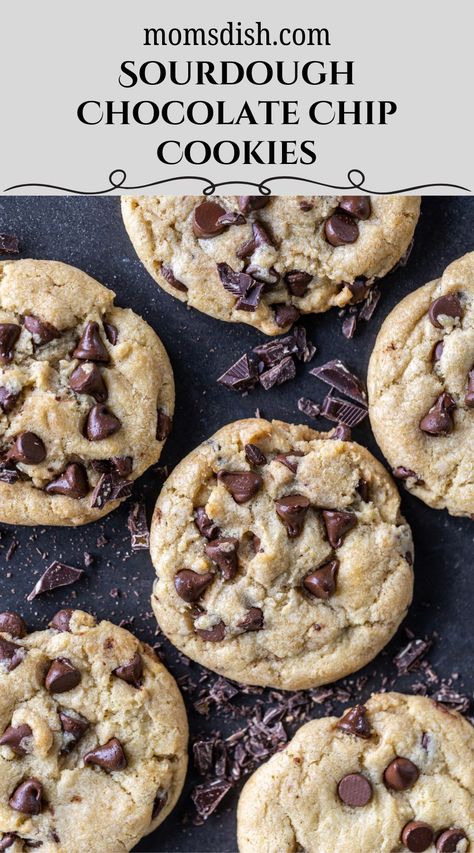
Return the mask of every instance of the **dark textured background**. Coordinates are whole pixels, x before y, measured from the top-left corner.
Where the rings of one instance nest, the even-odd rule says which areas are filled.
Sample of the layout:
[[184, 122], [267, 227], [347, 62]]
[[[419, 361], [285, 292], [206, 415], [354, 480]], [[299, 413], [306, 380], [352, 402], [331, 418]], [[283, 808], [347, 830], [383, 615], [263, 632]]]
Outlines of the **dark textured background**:
[[[301, 395], [321, 400], [325, 387], [309, 374], [309, 366], [298, 367], [298, 379], [270, 392], [256, 391], [243, 397], [216, 384], [215, 379], [244, 352], [265, 338], [250, 327], [225, 324], [193, 311], [159, 290], [136, 257], [123, 226], [117, 197], [0, 197], [0, 231], [15, 232], [21, 240], [21, 256], [60, 260], [78, 266], [117, 292], [117, 304], [131, 307], [152, 325], [164, 342], [173, 366], [177, 391], [175, 424], [159, 464], [171, 466], [226, 422], [253, 415], [257, 406], [264, 416], [311, 423], [297, 411], [296, 401]], [[112, 621], [126, 620], [139, 637], [153, 644], [157, 640], [149, 600], [154, 574], [147, 552], [132, 552], [126, 522], [129, 508], [126, 503], [103, 521], [76, 529], [0, 528], [0, 562], [3, 572], [0, 608], [21, 611], [31, 628], [41, 628], [62, 605], [80, 606]], [[460, 672], [456, 686], [473, 697], [474, 667], [472, 652], [473, 522], [430, 509], [404, 492], [403, 510], [414, 532], [416, 585], [414, 601], [405, 624], [419, 637], [428, 635], [435, 640], [427, 659], [442, 679]], [[387, 313], [406, 293], [440, 275], [448, 263], [474, 248], [474, 200], [469, 198], [425, 198], [409, 265], [391, 274], [382, 286], [382, 297], [371, 324], [361, 324], [356, 338], [348, 342], [342, 335], [337, 311], [305, 318], [303, 322], [318, 349], [313, 365], [338, 356], [363, 377], [378, 329]], [[238, 789], [230, 793], [215, 815], [202, 826], [192, 825], [193, 808], [188, 795], [197, 776], [190, 770], [184, 794], [174, 813], [157, 832], [142, 841], [136, 851], [187, 851], [235, 851], [235, 809]], [[54, 557], [82, 567], [84, 550], [93, 554], [94, 562], [77, 586], [49, 593], [29, 604], [25, 599], [39, 575]], [[365, 672], [369, 676], [363, 696], [380, 687], [383, 677], [394, 677], [393, 654], [407, 642], [403, 631]], [[227, 733], [242, 727], [242, 719], [229, 720], [218, 714], [206, 719], [195, 712], [187, 699], [192, 737], [219, 729]], [[150, 472], [135, 484], [134, 496], [145, 496], [150, 513], [162, 482], [159, 474]], [[185, 667], [165, 641], [166, 662], [177, 677], [185, 673], [198, 680], [200, 667]], [[380, 457], [367, 421], [354, 431], [354, 437]], [[396, 688], [409, 690], [419, 676], [415, 673], [397, 680]], [[324, 714], [324, 706], [314, 705], [314, 716]], [[329, 428], [331, 424], [320, 420], [318, 428]], [[7, 560], [13, 541], [19, 545]], [[267, 692], [257, 698], [268, 701]]]

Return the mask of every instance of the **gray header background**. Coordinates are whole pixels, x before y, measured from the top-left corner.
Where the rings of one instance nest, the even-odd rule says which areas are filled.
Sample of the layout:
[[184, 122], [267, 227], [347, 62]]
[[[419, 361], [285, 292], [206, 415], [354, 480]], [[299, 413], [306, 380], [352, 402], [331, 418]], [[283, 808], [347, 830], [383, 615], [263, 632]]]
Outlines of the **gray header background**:
[[[182, 0], [166, 3], [149, 0], [84, 0], [72, 3], [56, 0], [16, 0], [2, 10], [2, 46], [0, 56], [2, 88], [2, 125], [0, 167], [0, 193], [15, 184], [46, 183], [84, 192], [107, 190], [111, 171], [124, 169], [128, 188], [180, 175], [201, 176], [212, 181], [257, 181], [284, 174], [286, 180], [271, 185], [274, 193], [322, 191], [287, 179], [303, 177], [331, 185], [348, 186], [347, 173], [354, 168], [365, 173], [365, 187], [372, 191], [396, 191], [419, 184], [450, 183], [474, 189], [472, 158], [472, 4], [467, 0], [401, 0], [396, 4], [374, 0], [339, 0], [335, 3], [294, 0], [290, 3], [246, 0], [231, 4]], [[117, 82], [122, 60], [176, 59], [237, 60], [243, 63], [255, 60], [355, 60], [355, 86], [240, 86], [176, 87], [166, 84], [122, 89]], [[85, 100], [170, 100], [226, 100], [232, 105], [262, 99], [300, 100], [300, 125], [286, 128], [166, 126], [82, 126], [75, 117], [78, 104]], [[156, 145], [165, 138], [220, 140], [254, 138], [315, 139], [318, 158], [313, 166], [220, 166], [215, 163], [164, 167], [156, 158]], [[252, 25], [257, 19], [271, 29], [284, 27], [326, 27], [330, 30], [331, 47], [256, 47], [156, 48], [143, 46], [143, 27], [222, 27], [229, 19]], [[398, 112], [387, 126], [315, 126], [305, 116], [305, 106], [318, 99], [397, 100]], [[189, 179], [143, 192], [200, 193], [204, 185]], [[430, 187], [424, 193], [461, 193], [451, 188]], [[52, 190], [29, 187], [14, 192], [39, 193]]]

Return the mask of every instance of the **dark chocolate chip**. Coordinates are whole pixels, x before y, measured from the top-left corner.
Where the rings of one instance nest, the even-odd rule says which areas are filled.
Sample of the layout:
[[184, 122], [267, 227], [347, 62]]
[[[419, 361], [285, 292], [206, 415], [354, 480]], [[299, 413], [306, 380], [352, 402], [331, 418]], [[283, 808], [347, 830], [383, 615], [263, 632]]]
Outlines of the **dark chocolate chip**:
[[29, 725], [25, 724], [22, 724], [16, 727], [8, 726], [0, 738], [0, 746], [8, 746], [16, 755], [21, 756], [26, 755], [29, 750], [27, 748], [24, 741], [32, 737], [32, 731]]
[[352, 294], [351, 305], [355, 305], [365, 300], [369, 294], [371, 286], [364, 277], [360, 277], [351, 282], [347, 283], [347, 286]]
[[109, 354], [100, 334], [99, 326], [97, 322], [88, 322], [76, 347], [71, 356], [80, 360], [108, 363], [110, 359]]
[[90, 507], [102, 509], [107, 503], [127, 498], [132, 494], [133, 482], [125, 479], [113, 471], [110, 473], [106, 473], [101, 476], [91, 495], [90, 502]]
[[310, 572], [304, 579], [303, 584], [306, 590], [312, 595], [322, 600], [327, 600], [335, 594], [336, 590], [336, 583], [339, 566], [339, 561], [336, 559], [327, 563], [321, 567]]
[[54, 694], [66, 692], [75, 688], [81, 682], [81, 674], [77, 668], [66, 658], [56, 658], [51, 664], [46, 675], [44, 685], [49, 692]]
[[87, 416], [85, 428], [85, 432], [86, 436], [89, 441], [99, 441], [107, 438], [119, 431], [122, 425], [120, 419], [107, 409], [106, 405], [100, 404], [96, 404], [90, 410]]
[[260, 374], [259, 379], [260, 383], [264, 390], [268, 390], [273, 387], [283, 384], [285, 382], [294, 378], [296, 374], [296, 370], [294, 361], [292, 357], [288, 356], [278, 363]]
[[167, 801], [168, 797], [167, 791], [158, 791], [155, 797], [152, 808], [152, 820], [155, 820], [158, 815], [163, 809]]
[[96, 765], [109, 772], [123, 770], [127, 765], [127, 760], [122, 745], [118, 739], [113, 736], [108, 742], [85, 754], [83, 759], [85, 765]]
[[33, 315], [25, 315], [24, 320], [24, 326], [29, 331], [33, 338], [35, 344], [39, 346], [46, 344], [59, 337], [61, 333], [59, 331], [55, 326]]
[[291, 494], [275, 500], [276, 512], [285, 525], [287, 532], [288, 538], [295, 538], [301, 534], [303, 527], [306, 514], [311, 503], [308, 498], [299, 494]]
[[21, 332], [21, 326], [11, 323], [0, 323], [0, 363], [9, 363], [13, 361], [14, 355], [14, 348]]
[[188, 292], [188, 287], [182, 282], [176, 279], [170, 266], [163, 264], [161, 266], [161, 272], [166, 281], [173, 287], [179, 291], [184, 292]]
[[420, 421], [419, 426], [422, 431], [431, 435], [444, 436], [451, 432], [454, 427], [454, 422], [452, 414], [456, 408], [456, 403], [450, 394], [443, 392], [429, 411]]
[[357, 773], [349, 774], [342, 778], [338, 784], [337, 790], [340, 798], [345, 804], [354, 807], [361, 807], [367, 805], [372, 798], [373, 793], [370, 781], [364, 775]]
[[141, 687], [143, 671], [143, 661], [141, 655], [137, 652], [130, 661], [116, 668], [112, 671], [115, 676], [137, 689]]
[[221, 620], [212, 627], [213, 628], [205, 629], [195, 628], [195, 631], [198, 636], [205, 641], [210, 642], [220, 642], [224, 639], [225, 633], [225, 625]]
[[132, 507], [128, 515], [127, 524], [131, 534], [131, 546], [133, 551], [144, 550], [148, 550], [150, 539], [150, 533], [147, 519], [145, 502], [141, 501], [137, 501]]
[[405, 481], [414, 478], [415, 484], [420, 485], [424, 484], [424, 482], [413, 470], [409, 469], [404, 466], [398, 466], [392, 470], [392, 475], [397, 479]]
[[5, 386], [0, 386], [0, 409], [6, 414], [12, 411], [15, 406], [20, 394], [9, 389]]
[[0, 671], [10, 672], [17, 668], [22, 662], [26, 654], [26, 650], [16, 644], [10, 642], [1, 637], [0, 638]]
[[78, 715], [73, 716], [69, 713], [63, 711], [59, 711], [59, 716], [61, 727], [63, 734], [63, 745], [61, 751], [64, 754], [69, 753], [76, 745], [83, 736], [90, 724], [86, 719]]
[[221, 531], [217, 524], [209, 518], [203, 506], [199, 506], [195, 509], [194, 516], [194, 520], [197, 527], [202, 536], [209, 540], [212, 540], [219, 536]]
[[244, 448], [246, 458], [249, 463], [258, 466], [264, 465], [267, 463], [267, 459], [264, 453], [260, 449], [257, 445], [253, 444], [246, 444]]
[[175, 576], [174, 583], [177, 594], [185, 601], [189, 603], [197, 601], [214, 579], [214, 574], [207, 572], [202, 574], [186, 569], [181, 569]]
[[241, 225], [246, 223], [246, 219], [242, 214], [234, 211], [227, 211], [218, 219], [218, 224], [226, 226], [235, 225]]
[[258, 196], [238, 196], [238, 202], [239, 210], [245, 215], [252, 211], [258, 210], [263, 208], [270, 202], [270, 195], [260, 195]]
[[443, 324], [441, 321], [441, 317], [446, 316], [453, 319], [460, 319], [462, 316], [462, 306], [458, 295], [454, 293], [444, 295], [434, 300], [429, 307], [429, 317], [431, 324], [437, 328], [443, 328]]
[[23, 638], [27, 635], [28, 631], [26, 624], [20, 615], [10, 611], [5, 611], [0, 613], [0, 632], [8, 633], [11, 636], [19, 639]]
[[450, 829], [443, 830], [436, 840], [436, 850], [440, 853], [456, 853], [458, 843], [467, 838], [466, 834], [463, 829], [455, 828], [448, 828]]
[[255, 365], [250, 362], [248, 356], [245, 354], [222, 375], [218, 378], [217, 382], [232, 390], [240, 391], [244, 391], [248, 390], [256, 384], [258, 380], [258, 375]]
[[468, 378], [468, 382], [467, 391], [465, 397], [465, 403], [466, 407], [470, 408], [474, 408], [474, 367], [469, 373]]
[[367, 710], [364, 705], [356, 705], [345, 713], [335, 727], [347, 733], [363, 739], [367, 739], [371, 737], [371, 727], [367, 717]]
[[337, 247], [347, 244], [355, 243], [359, 235], [359, 229], [356, 221], [350, 216], [342, 212], [337, 211], [326, 220], [324, 227], [324, 231], [326, 239], [332, 246]]
[[413, 853], [422, 853], [430, 847], [433, 841], [434, 834], [431, 826], [424, 822], [415, 820], [407, 823], [403, 829], [401, 836], [402, 843]]
[[367, 417], [368, 411], [367, 407], [358, 405], [328, 394], [324, 399], [322, 405], [321, 414], [328, 419], [345, 425], [351, 428], [355, 427]]
[[[0, 839], [0, 851], [4, 851], [10, 848], [15, 842], [17, 838], [16, 834], [9, 833], [1, 835], [3, 836]], [[1, 239], [3, 235], [0, 235], [0, 252], [1, 250]]]
[[118, 340], [118, 330], [115, 325], [108, 322], [104, 321], [103, 326], [106, 337], [110, 344], [115, 346]]
[[246, 632], [261, 630], [264, 626], [264, 618], [262, 608], [255, 607], [251, 607], [247, 612], [245, 616], [236, 626]]
[[6, 459], [30, 465], [34, 465], [42, 463], [46, 456], [46, 449], [42, 440], [35, 433], [27, 431], [19, 434], [16, 438], [14, 443], [8, 452]]
[[364, 196], [342, 196], [339, 201], [339, 208], [343, 210], [346, 213], [356, 218], [356, 219], [365, 220], [369, 218], [371, 214], [371, 204], [370, 197]]
[[108, 396], [108, 391], [100, 369], [96, 363], [86, 363], [77, 367], [70, 376], [69, 387], [77, 393], [83, 394], [87, 394], [95, 398], [97, 402], [101, 403], [105, 402]]
[[293, 462], [288, 456], [295, 457], [301, 457], [305, 454], [299, 451], [291, 451], [288, 455], [284, 454], [278, 454], [274, 457], [274, 461], [276, 461], [288, 468], [292, 473], [296, 474], [298, 463], [295, 458]]
[[355, 513], [343, 510], [323, 510], [322, 515], [328, 539], [332, 547], [336, 549], [341, 546], [347, 533], [357, 525], [357, 518]]
[[304, 297], [307, 292], [309, 284], [313, 278], [312, 274], [299, 270], [290, 270], [285, 274], [284, 279], [289, 291], [295, 296], [300, 297]]
[[27, 601], [31, 601], [41, 594], [55, 589], [75, 583], [85, 574], [83, 570], [68, 565], [59, 561], [53, 561], [43, 574], [27, 597]]
[[370, 501], [370, 495], [369, 484], [365, 479], [360, 479], [356, 489], [361, 498], [362, 501], [366, 503]]
[[0, 254], [19, 254], [19, 241], [17, 236], [12, 234], [0, 233]]
[[70, 632], [70, 621], [74, 613], [74, 610], [70, 608], [66, 608], [57, 612], [54, 616], [49, 624], [50, 627], [58, 631], [63, 632]]
[[171, 431], [172, 425], [172, 421], [171, 417], [164, 412], [161, 408], [157, 408], [157, 418], [156, 439], [159, 441], [164, 441], [169, 435]]
[[32, 777], [19, 785], [14, 791], [9, 800], [9, 804], [11, 808], [22, 813], [30, 815], [37, 815], [41, 812], [43, 804], [42, 796], [43, 790], [41, 783], [36, 778]]
[[119, 476], [120, 477], [124, 478], [128, 476], [132, 473], [133, 467], [133, 458], [130, 456], [119, 457], [113, 456], [115, 457], [111, 457], [110, 462], [113, 467]]
[[193, 215], [193, 232], [197, 238], [208, 238], [213, 237], [221, 233], [225, 229], [226, 225], [219, 220], [226, 214], [226, 210], [220, 205], [215, 202], [210, 201], [206, 201], [195, 207]]
[[302, 211], [304, 212], [308, 212], [313, 209], [314, 205], [313, 202], [312, 202], [307, 199], [301, 199], [299, 202], [299, 206]]
[[435, 363], [441, 359], [444, 349], [444, 341], [438, 341], [435, 345], [433, 349], [432, 355], [432, 359]]
[[75, 499], [80, 499], [85, 497], [89, 490], [89, 485], [86, 470], [80, 463], [69, 463], [62, 474], [57, 478], [46, 485], [45, 490], [48, 494], [55, 495], [63, 495]]
[[238, 539], [231, 537], [216, 539], [205, 546], [205, 553], [218, 567], [224, 580], [230, 580], [234, 578], [237, 573], [238, 567], [237, 555], [238, 545]]
[[299, 310], [293, 305], [280, 304], [276, 305], [273, 305], [274, 315], [276, 325], [283, 328], [292, 324], [298, 320], [300, 316]]
[[367, 392], [363, 382], [353, 373], [338, 359], [334, 359], [322, 365], [316, 367], [310, 370], [310, 374], [314, 376], [330, 386], [335, 388], [352, 399], [361, 404], [367, 406]]
[[406, 758], [397, 756], [385, 769], [383, 776], [385, 784], [388, 788], [398, 791], [402, 791], [407, 790], [415, 784], [419, 777], [419, 769], [411, 760]]
[[236, 503], [241, 504], [249, 501], [261, 488], [263, 481], [261, 475], [252, 471], [228, 471], [222, 470], [217, 473], [217, 478], [232, 496]]

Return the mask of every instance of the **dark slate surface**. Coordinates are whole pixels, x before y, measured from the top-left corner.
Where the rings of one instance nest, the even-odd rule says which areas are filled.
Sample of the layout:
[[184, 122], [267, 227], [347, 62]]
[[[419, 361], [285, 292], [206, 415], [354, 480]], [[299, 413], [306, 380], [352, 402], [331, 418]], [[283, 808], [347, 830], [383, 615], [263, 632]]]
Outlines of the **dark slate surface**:
[[[224, 324], [189, 309], [158, 289], [138, 260], [122, 225], [118, 198], [70, 197], [0, 197], [0, 230], [19, 234], [23, 257], [58, 259], [76, 265], [116, 291], [118, 305], [129, 306], [144, 317], [161, 336], [173, 364], [177, 390], [176, 418], [160, 464], [172, 466], [225, 422], [253, 415], [257, 406], [265, 417], [311, 422], [297, 411], [296, 402], [301, 395], [321, 400], [324, 387], [310, 375], [308, 366], [299, 367], [296, 381], [269, 392], [257, 391], [243, 397], [216, 384], [215, 379], [244, 352], [265, 338], [249, 327]], [[62, 605], [78, 606], [114, 621], [127, 620], [140, 638], [156, 643], [155, 624], [149, 601], [154, 572], [147, 552], [132, 552], [126, 523], [129, 507], [125, 504], [102, 522], [77, 529], [0, 528], [0, 563], [3, 573], [0, 608], [21, 611], [31, 628], [41, 628]], [[416, 549], [416, 594], [405, 625], [419, 637], [429, 635], [434, 641], [427, 660], [442, 679], [458, 673], [457, 687], [472, 696], [474, 685], [474, 665], [472, 653], [473, 523], [467, 519], [456, 519], [430, 509], [405, 493], [402, 507], [413, 529]], [[474, 247], [474, 200], [467, 198], [431, 198], [424, 199], [413, 252], [407, 266], [392, 273], [382, 288], [383, 295], [373, 320], [350, 342], [342, 337], [337, 311], [304, 319], [304, 324], [318, 349], [313, 365], [338, 356], [363, 377], [376, 334], [386, 314], [408, 292], [441, 274], [447, 264]], [[235, 851], [235, 810], [238, 786], [203, 827], [192, 824], [193, 808], [188, 795], [197, 778], [192, 770], [178, 808], [158, 831], [138, 844], [137, 851]], [[84, 550], [95, 556], [86, 578], [70, 589], [46, 594], [29, 604], [25, 599], [39, 575], [54, 557], [82, 567]], [[407, 642], [403, 631], [366, 671], [368, 678], [363, 697], [394, 676], [393, 654]], [[227, 734], [245, 725], [244, 719], [227, 720], [219, 712], [206, 719], [195, 712], [187, 698], [192, 737], [219, 729]], [[148, 473], [135, 485], [134, 496], [145, 496], [150, 514], [162, 481], [157, 473]], [[188, 674], [197, 681], [201, 668], [184, 666], [167, 642], [163, 643], [167, 663], [176, 676]], [[367, 422], [354, 431], [354, 437], [381, 458]], [[397, 681], [396, 688], [410, 690], [419, 679], [417, 673]], [[324, 714], [324, 705], [314, 705], [314, 716]], [[13, 541], [19, 545], [8, 559]], [[320, 420], [319, 429], [331, 426]], [[267, 692], [257, 698], [269, 701]], [[251, 705], [255, 696], [242, 700]]]

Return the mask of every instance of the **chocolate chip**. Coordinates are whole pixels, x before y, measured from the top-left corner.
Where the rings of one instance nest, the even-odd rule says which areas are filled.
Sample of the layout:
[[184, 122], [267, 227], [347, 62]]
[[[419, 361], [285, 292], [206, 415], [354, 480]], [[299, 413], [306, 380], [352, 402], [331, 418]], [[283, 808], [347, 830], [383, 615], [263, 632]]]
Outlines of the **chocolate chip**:
[[201, 574], [187, 569], [182, 569], [175, 574], [174, 584], [177, 594], [185, 601], [189, 603], [197, 601], [214, 579], [214, 575], [210, 572], [202, 573]]
[[249, 501], [260, 489], [263, 483], [261, 475], [252, 471], [228, 471], [222, 470], [217, 473], [217, 478], [223, 485], [231, 495], [236, 503], [241, 504]]
[[357, 518], [355, 513], [342, 510], [323, 510], [322, 515], [328, 539], [332, 547], [336, 549], [341, 546], [347, 533], [357, 525]]
[[429, 317], [431, 324], [437, 328], [444, 328], [441, 318], [445, 316], [454, 319], [460, 319], [462, 316], [462, 306], [458, 295], [453, 293], [444, 295], [434, 300], [429, 307]]
[[274, 242], [266, 227], [262, 223], [258, 222], [254, 222], [252, 225], [252, 232], [253, 238], [254, 248], [265, 246], [274, 246]]
[[258, 376], [256, 368], [249, 360], [248, 356], [245, 354], [224, 373], [217, 380], [217, 382], [232, 390], [240, 391], [244, 391], [248, 390], [256, 384], [258, 380]]
[[[0, 851], [6, 850], [12, 846], [15, 842], [17, 838], [16, 834], [9, 833], [7, 834], [3, 834], [0, 840]], [[3, 235], [0, 235], [0, 251], [1, 249], [1, 239]]]
[[257, 607], [251, 607], [247, 612], [245, 616], [236, 626], [246, 632], [261, 630], [264, 626], [264, 620], [263, 611]]
[[260, 196], [238, 196], [238, 202], [239, 210], [245, 215], [252, 211], [258, 210], [263, 208], [270, 202], [270, 196], [258, 195]]
[[451, 413], [456, 409], [456, 403], [450, 394], [443, 392], [429, 411], [420, 421], [419, 426], [422, 431], [432, 435], [446, 435], [452, 431], [454, 427], [454, 421]]
[[161, 273], [167, 282], [173, 287], [179, 291], [184, 292], [188, 292], [188, 287], [182, 282], [176, 279], [170, 266], [165, 264], [161, 264]]
[[273, 306], [275, 322], [278, 327], [283, 328], [292, 324], [298, 320], [300, 316], [299, 310], [294, 305], [279, 304]]
[[358, 405], [328, 394], [324, 399], [322, 405], [321, 414], [328, 419], [345, 425], [351, 428], [355, 427], [367, 417], [368, 411], [367, 407]]
[[360, 479], [356, 489], [361, 498], [362, 501], [366, 503], [369, 502], [370, 496], [369, 483], [363, 479]]
[[71, 357], [81, 360], [108, 363], [110, 359], [108, 351], [101, 337], [98, 322], [88, 322], [76, 347]]
[[313, 209], [314, 206], [312, 202], [311, 202], [306, 199], [301, 199], [299, 202], [299, 206], [302, 211], [304, 212], [308, 212]]
[[39, 346], [46, 344], [59, 337], [61, 333], [59, 331], [55, 326], [33, 315], [25, 315], [24, 320], [24, 326], [29, 331], [33, 338], [35, 344]]
[[343, 210], [346, 213], [356, 218], [356, 219], [365, 220], [369, 218], [371, 214], [371, 202], [369, 197], [365, 196], [342, 196], [339, 201], [339, 208]]
[[77, 668], [66, 658], [56, 658], [51, 664], [46, 675], [44, 685], [49, 692], [54, 694], [66, 692], [75, 688], [81, 681], [81, 674]]
[[110, 462], [113, 467], [119, 476], [120, 477], [124, 478], [128, 476], [132, 473], [133, 467], [133, 458], [130, 456], [119, 457], [113, 456], [115, 457], [111, 457]]
[[14, 468], [6, 467], [0, 464], [0, 482], [3, 482], [7, 484], [12, 484], [16, 483], [19, 479], [19, 473]]
[[85, 497], [89, 490], [89, 485], [86, 470], [80, 463], [69, 463], [62, 474], [57, 478], [46, 485], [45, 490], [48, 494], [55, 495], [63, 495], [75, 499], [80, 499]]
[[153, 803], [152, 812], [152, 820], [155, 820], [158, 815], [163, 809], [167, 801], [168, 797], [167, 791], [158, 791], [156, 795]]
[[304, 297], [307, 292], [309, 283], [312, 281], [313, 277], [311, 274], [300, 270], [290, 270], [285, 274], [284, 279], [289, 291], [295, 296], [300, 297]]
[[296, 374], [296, 370], [294, 361], [292, 357], [288, 356], [277, 364], [260, 374], [259, 379], [260, 383], [265, 390], [269, 390], [271, 388], [282, 384], [285, 382], [294, 378]]
[[57, 612], [54, 616], [49, 624], [50, 627], [58, 631], [63, 632], [70, 632], [70, 621], [74, 613], [74, 609], [66, 608]]
[[298, 451], [292, 451], [289, 455], [281, 454], [277, 454], [273, 460], [276, 461], [288, 468], [292, 473], [296, 474], [298, 464], [297, 460], [291, 461], [288, 456], [297, 457], [302, 457], [304, 454]]
[[466, 834], [463, 829], [455, 828], [451, 828], [442, 831], [438, 837], [436, 843], [436, 850], [440, 853], [456, 853], [458, 843], [467, 838]]
[[367, 710], [364, 705], [356, 705], [345, 713], [335, 727], [347, 733], [363, 739], [367, 739], [371, 737], [371, 727], [367, 718]]
[[332, 246], [336, 247], [355, 242], [359, 235], [359, 229], [356, 221], [350, 216], [342, 212], [334, 212], [326, 221], [324, 227], [324, 231], [326, 239]]
[[93, 363], [86, 363], [77, 367], [70, 376], [69, 387], [77, 393], [83, 394], [87, 394], [95, 398], [97, 402], [104, 403], [108, 396], [108, 390], [99, 367]]
[[90, 724], [86, 719], [77, 714], [74, 716], [63, 711], [59, 711], [59, 716], [61, 727], [63, 734], [63, 745], [61, 751], [62, 754], [66, 754], [72, 751], [72, 750], [83, 736]]
[[218, 219], [218, 224], [226, 226], [235, 225], [241, 225], [246, 223], [246, 219], [242, 214], [234, 211], [227, 211]]
[[238, 543], [238, 539], [231, 537], [213, 540], [205, 548], [205, 553], [218, 567], [224, 580], [230, 580], [234, 578], [237, 573], [238, 567], [237, 557]]
[[212, 627], [213, 628], [205, 629], [195, 628], [195, 631], [198, 636], [205, 641], [210, 642], [220, 642], [224, 639], [225, 633], [225, 625], [221, 620]]
[[131, 494], [134, 483], [119, 476], [114, 472], [106, 474], [103, 474], [100, 478], [91, 495], [90, 504], [91, 508], [97, 508], [102, 509], [107, 503], [128, 498]]
[[257, 445], [253, 444], [246, 444], [244, 448], [246, 458], [249, 463], [253, 465], [258, 466], [264, 465], [267, 463], [267, 459], [264, 453], [260, 449]]
[[84, 755], [84, 765], [94, 764], [109, 772], [123, 770], [127, 765], [127, 760], [122, 745], [118, 739], [113, 737], [106, 743], [89, 752]]
[[304, 413], [308, 417], [316, 419], [320, 415], [321, 409], [320, 405], [314, 401], [308, 398], [302, 397], [298, 399], [297, 404], [298, 410]]
[[402, 843], [413, 853], [422, 853], [430, 847], [433, 841], [434, 834], [432, 828], [427, 823], [420, 821], [411, 821], [405, 825], [401, 835]]
[[103, 326], [106, 337], [110, 344], [115, 346], [118, 340], [118, 330], [115, 325], [108, 322], [104, 321]]
[[137, 689], [141, 687], [143, 671], [143, 663], [141, 655], [137, 652], [129, 662], [118, 667], [112, 671], [115, 676]]
[[25, 724], [22, 724], [16, 727], [8, 726], [0, 738], [0, 746], [8, 746], [16, 755], [21, 756], [25, 755], [29, 751], [25, 745], [24, 741], [32, 737], [32, 731], [29, 725]]
[[159, 408], [157, 410], [157, 418], [156, 439], [159, 441], [164, 441], [169, 435], [171, 431], [172, 425], [172, 420], [170, 416], [165, 413], [163, 409]]
[[14, 791], [9, 800], [9, 804], [11, 808], [22, 813], [30, 815], [37, 815], [41, 812], [43, 803], [42, 799], [43, 789], [41, 784], [36, 778], [32, 777], [19, 785]]
[[27, 635], [28, 631], [26, 624], [20, 615], [10, 611], [5, 611], [0, 613], [0, 632], [8, 633], [11, 636], [19, 639], [23, 638]]
[[4, 413], [8, 413], [12, 411], [15, 406], [17, 401], [20, 396], [18, 392], [14, 392], [6, 387], [4, 386], [0, 386], [0, 408]]
[[416, 765], [410, 760], [406, 758], [397, 756], [386, 768], [383, 775], [385, 784], [388, 788], [398, 791], [402, 791], [407, 790], [415, 784], [419, 777], [419, 771]]
[[474, 367], [469, 373], [468, 380], [468, 384], [467, 391], [465, 397], [465, 405], [469, 408], [474, 408]]
[[14, 355], [14, 348], [21, 332], [21, 327], [15, 324], [9, 323], [0, 323], [0, 363], [9, 363], [13, 361]]
[[433, 348], [432, 357], [433, 362], [437, 362], [441, 359], [444, 349], [444, 341], [438, 341]]
[[335, 359], [316, 367], [310, 370], [310, 374], [314, 376], [362, 405], [367, 406], [367, 392], [363, 382], [353, 373], [339, 359]]
[[195, 509], [194, 516], [194, 520], [197, 527], [202, 536], [209, 540], [212, 540], [219, 536], [221, 531], [217, 524], [209, 518], [203, 506], [199, 506]]
[[26, 654], [26, 650], [16, 644], [10, 642], [1, 637], [0, 638], [0, 671], [6, 672], [10, 672], [17, 668], [22, 662]]
[[18, 254], [19, 250], [19, 241], [17, 236], [12, 234], [0, 233], [0, 254]]
[[215, 202], [207, 201], [202, 203], [194, 209], [193, 218], [193, 229], [194, 235], [198, 238], [209, 238], [220, 234], [226, 227], [225, 223], [220, 222], [220, 219], [226, 214], [226, 210], [221, 206]]
[[342, 778], [338, 784], [337, 788], [340, 799], [347, 805], [354, 807], [361, 807], [367, 805], [372, 798], [372, 786], [369, 780], [364, 775], [357, 773], [349, 774]]
[[145, 503], [141, 500], [133, 505], [128, 515], [127, 524], [131, 534], [131, 546], [133, 551], [144, 550], [149, 550], [150, 533], [147, 520]]
[[39, 595], [52, 590], [75, 583], [86, 573], [82, 570], [68, 565], [59, 561], [53, 561], [43, 574], [27, 597], [27, 601], [32, 601]]
[[369, 294], [371, 286], [363, 276], [355, 279], [353, 282], [345, 283], [352, 295], [351, 301], [351, 305], [355, 305], [365, 300]]
[[89, 441], [97, 441], [104, 440], [119, 431], [122, 425], [120, 419], [107, 409], [105, 405], [101, 404], [97, 404], [90, 409], [87, 416], [85, 428], [85, 434]]
[[285, 525], [287, 532], [288, 538], [295, 538], [301, 534], [303, 527], [306, 514], [311, 503], [308, 498], [299, 494], [291, 494], [275, 500], [276, 512]]
[[7, 453], [7, 458], [16, 462], [32, 465], [40, 464], [46, 458], [46, 449], [42, 440], [35, 433], [26, 431], [17, 436], [14, 443]]
[[424, 481], [412, 470], [407, 468], [404, 466], [398, 466], [392, 470], [393, 476], [397, 479], [405, 481], [409, 479], [414, 479], [416, 485], [423, 485]]
[[306, 590], [312, 595], [322, 600], [327, 600], [336, 592], [336, 583], [339, 566], [339, 561], [336, 559], [329, 562], [321, 567], [310, 572], [304, 579], [303, 584]]

